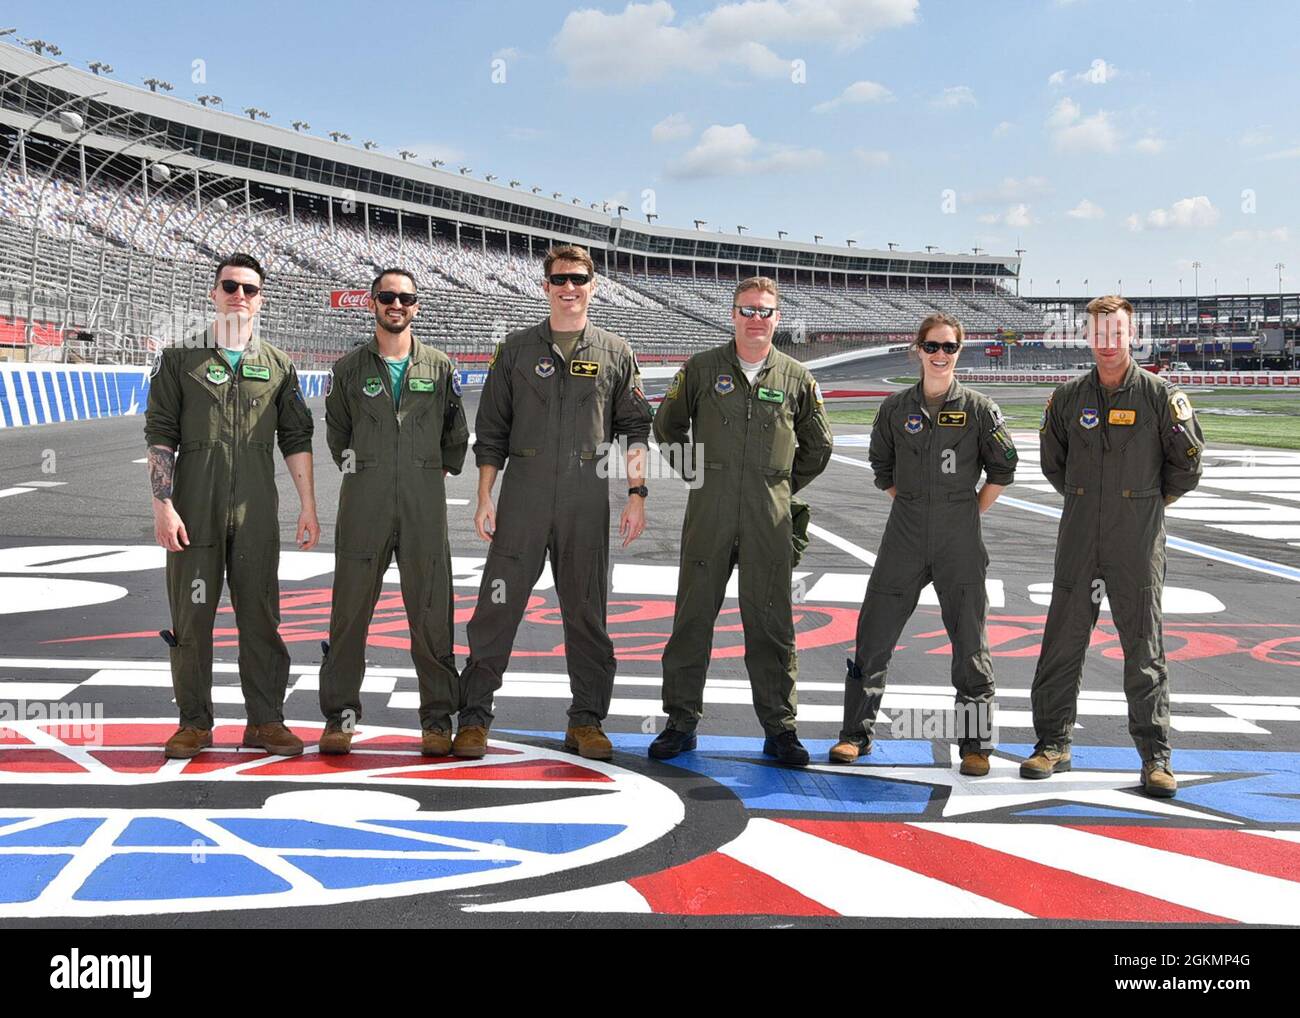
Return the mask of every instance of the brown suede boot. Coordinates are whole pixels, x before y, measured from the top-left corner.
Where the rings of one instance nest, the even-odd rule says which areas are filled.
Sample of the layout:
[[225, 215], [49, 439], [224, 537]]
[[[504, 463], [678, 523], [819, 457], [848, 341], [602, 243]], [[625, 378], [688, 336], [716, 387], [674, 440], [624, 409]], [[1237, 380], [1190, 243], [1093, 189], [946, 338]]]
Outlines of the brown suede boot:
[[187, 759], [195, 756], [204, 749], [212, 746], [212, 734], [210, 729], [201, 729], [191, 726], [181, 726], [166, 742], [164, 748], [164, 757], [171, 759]]
[[352, 733], [343, 729], [342, 723], [336, 720], [332, 720], [327, 723], [318, 745], [319, 753], [327, 755], [343, 755], [349, 753], [352, 737]]
[[963, 754], [959, 770], [962, 775], [971, 776], [984, 776], [988, 774], [990, 769], [989, 756], [989, 751], [973, 750]]
[[450, 732], [440, 729], [424, 729], [422, 733], [422, 742], [421, 753], [426, 756], [443, 757], [451, 755], [452, 749], [452, 741]]
[[488, 728], [480, 726], [471, 725], [460, 728], [451, 747], [451, 752], [454, 756], [462, 758], [477, 759], [484, 757], [486, 753]]
[[856, 762], [859, 757], [870, 753], [870, 745], [850, 740], [840, 740], [829, 750], [829, 759], [831, 763], [850, 764]]
[[246, 725], [241, 745], [247, 748], [260, 748], [271, 754], [283, 756], [296, 756], [302, 754], [304, 749], [302, 741], [281, 722], [273, 722], [261, 725]]
[[597, 760], [613, 760], [613, 748], [611, 743], [598, 725], [571, 727], [567, 729], [563, 747], [569, 751], [575, 751], [583, 758]]

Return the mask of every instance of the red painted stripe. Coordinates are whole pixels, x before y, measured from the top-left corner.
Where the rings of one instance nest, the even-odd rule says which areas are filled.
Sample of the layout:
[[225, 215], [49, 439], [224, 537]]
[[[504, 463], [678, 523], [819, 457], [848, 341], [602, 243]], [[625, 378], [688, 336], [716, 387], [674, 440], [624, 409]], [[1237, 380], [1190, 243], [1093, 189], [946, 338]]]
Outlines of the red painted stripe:
[[166, 761], [161, 751], [157, 749], [148, 750], [101, 750], [91, 751], [90, 755], [116, 772], [125, 773], [152, 773], [158, 771]]
[[720, 853], [714, 852], [678, 866], [656, 873], [633, 878], [628, 881], [649, 903], [653, 911], [660, 914], [685, 915], [745, 915], [834, 916], [838, 914], [760, 871]]
[[242, 772], [253, 775], [313, 775], [355, 771], [409, 767], [422, 763], [426, 759], [413, 754], [409, 756], [358, 752], [354, 752], [344, 755], [323, 756], [314, 753], [292, 758], [277, 758], [261, 766]]
[[1222, 864], [1262, 875], [1300, 882], [1300, 844], [1270, 837], [1252, 835], [1234, 830], [1224, 830], [1097, 825], [1073, 827], [1081, 831]]
[[380, 776], [405, 779], [410, 778], [461, 781], [499, 780], [506, 781], [581, 781], [605, 783], [614, 780], [603, 773], [562, 761], [549, 761], [541, 760], [510, 763], [438, 769]]
[[19, 745], [31, 745], [30, 740], [13, 730], [8, 728], [0, 727], [0, 746]]
[[908, 869], [1041, 918], [1169, 923], [1223, 923], [1229, 920], [1120, 887], [927, 830], [900, 823], [791, 820], [779, 822], [842, 846]]
[[160, 747], [177, 730], [177, 726], [169, 724], [127, 724], [106, 722], [95, 724], [91, 723], [51, 724], [41, 725], [42, 730], [54, 735], [69, 745]]
[[[386, 750], [405, 750], [419, 753], [422, 743], [420, 736], [411, 736], [391, 734], [369, 737], [358, 734], [353, 741], [353, 746], [366, 749], [382, 748]], [[486, 750], [488, 755], [515, 756], [522, 755], [521, 751], [488, 745]]]
[[254, 750], [235, 751], [231, 750], [209, 750], [203, 751], [196, 757], [188, 761], [184, 767], [184, 773], [189, 774], [206, 773], [269, 757], [264, 751]]
[[0, 771], [36, 773], [58, 773], [85, 772], [85, 768], [65, 757], [60, 752], [44, 749], [9, 749], [0, 753]]

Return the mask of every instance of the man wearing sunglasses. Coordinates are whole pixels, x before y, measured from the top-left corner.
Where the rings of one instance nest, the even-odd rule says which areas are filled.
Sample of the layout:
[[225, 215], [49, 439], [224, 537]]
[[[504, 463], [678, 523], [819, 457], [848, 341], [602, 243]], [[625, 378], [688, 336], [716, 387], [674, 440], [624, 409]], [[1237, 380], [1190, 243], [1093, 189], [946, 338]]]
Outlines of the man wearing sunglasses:
[[419, 714], [423, 754], [443, 757], [451, 751], [451, 717], [459, 705], [458, 674], [454, 658], [451, 560], [447, 528], [445, 474], [460, 472], [467, 452], [468, 434], [457, 373], [444, 352], [418, 341], [410, 327], [420, 308], [414, 278], [405, 269], [391, 268], [373, 279], [369, 307], [376, 321], [373, 339], [337, 360], [326, 402], [327, 439], [333, 459], [343, 473], [335, 542], [335, 568], [328, 649], [320, 674], [320, 705], [327, 722], [319, 748], [325, 754], [346, 754], [362, 711], [360, 694], [364, 676], [367, 635], [389, 562], [396, 556], [420, 696]]
[[218, 314], [206, 331], [162, 352], [152, 366], [145, 422], [156, 541], [167, 550], [166, 581], [173, 628], [161, 634], [170, 647], [171, 672], [181, 728], [164, 745], [167, 758], [190, 758], [212, 744], [213, 713], [212, 694], [213, 628], [224, 577], [229, 586], [238, 636], [238, 665], [248, 721], [242, 744], [284, 756], [302, 753], [302, 741], [283, 725], [283, 706], [289, 670], [289, 654], [279, 634], [278, 562], [280, 545], [277, 490], [272, 452], [277, 442], [302, 504], [295, 532], [300, 550], [312, 549], [319, 537], [312, 469], [313, 420], [302, 396], [294, 367], [287, 355], [259, 338], [254, 324], [263, 302], [264, 271], [254, 257], [240, 252], [219, 262], [211, 298]]
[[[569, 245], [548, 251], [542, 271], [551, 314], [543, 323], [507, 336], [494, 353], [477, 416], [475, 454], [480, 475], [475, 523], [480, 538], [490, 543], [475, 612], [467, 627], [470, 656], [462, 677], [462, 702], [453, 754], [471, 759], [484, 756], [495, 693], [499, 688], [531, 590], [549, 556], [561, 613], [572, 696], [564, 747], [589, 759], [611, 759], [613, 748], [601, 728], [611, 700], [616, 662], [606, 627], [610, 480], [617, 439], [626, 439], [627, 501], [619, 523], [624, 548], [639, 536], [645, 526], [643, 456], [652, 419], [635, 358], [625, 340], [588, 322], [588, 305], [596, 285], [593, 261], [583, 248]], [[491, 499], [495, 479], [504, 470], [499, 509]]]
[[1071, 768], [1071, 743], [1086, 650], [1104, 597], [1124, 655], [1123, 686], [1128, 703], [1128, 728], [1142, 761], [1139, 784], [1147, 796], [1173, 797], [1178, 789], [1171, 765], [1168, 675], [1162, 635], [1162, 594], [1166, 565], [1165, 506], [1199, 485], [1204, 439], [1187, 395], [1142, 368], [1132, 359], [1133, 307], [1124, 297], [1109, 295], [1094, 299], [1087, 307], [1088, 338], [1096, 367], [1055, 389], [1044, 410], [1039, 432], [1042, 473], [1064, 499], [1055, 560], [1052, 594], [1031, 693], [1036, 750], [1020, 767], [1021, 777], [1041, 780]]
[[793, 531], [791, 496], [815, 479], [829, 463], [833, 440], [819, 389], [809, 369], [772, 347], [779, 319], [777, 283], [766, 277], [754, 277], [739, 283], [733, 301], [734, 341], [692, 357], [675, 376], [654, 419], [654, 433], [662, 451], [680, 472], [685, 444], [694, 443], [700, 485], [690, 490], [682, 532], [678, 587], [672, 634], [663, 653], [663, 704], [668, 726], [650, 745], [649, 755], [664, 760], [695, 747], [715, 624], [732, 571], [739, 566], [739, 604], [745, 639], [745, 658], [755, 710], [766, 734], [764, 753], [789, 766], [805, 766], [809, 758], [795, 731], [795, 687], [797, 663], [792, 607]]

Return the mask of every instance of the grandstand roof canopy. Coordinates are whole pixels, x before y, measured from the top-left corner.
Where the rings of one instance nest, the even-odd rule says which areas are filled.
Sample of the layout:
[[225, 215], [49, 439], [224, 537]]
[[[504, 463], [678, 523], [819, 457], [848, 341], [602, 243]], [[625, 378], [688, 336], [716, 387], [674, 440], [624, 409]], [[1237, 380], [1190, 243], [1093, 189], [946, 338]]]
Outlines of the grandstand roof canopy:
[[486, 228], [558, 238], [653, 259], [679, 259], [842, 273], [1009, 281], [1019, 275], [1019, 257], [882, 250], [717, 233], [655, 225], [427, 166], [214, 109], [65, 66], [10, 45], [0, 43], [0, 125], [65, 144], [79, 139], [59, 124], [57, 110], [80, 112], [87, 125], [98, 127], [78, 140], [87, 147], [113, 152], [129, 144], [133, 155], [186, 169], [219, 172], [230, 177], [422, 215], [432, 215]]

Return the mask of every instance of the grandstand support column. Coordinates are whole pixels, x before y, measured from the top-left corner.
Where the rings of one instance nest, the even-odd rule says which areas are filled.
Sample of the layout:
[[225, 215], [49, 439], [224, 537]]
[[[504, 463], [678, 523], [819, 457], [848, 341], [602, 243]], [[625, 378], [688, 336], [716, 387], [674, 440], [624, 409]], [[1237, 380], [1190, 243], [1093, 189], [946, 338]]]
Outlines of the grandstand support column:
[[461, 231], [461, 225], [459, 220], [455, 220], [455, 232], [457, 249], [460, 248], [462, 244]]
[[486, 240], [486, 227], [480, 225], [480, 239], [482, 252], [486, 255], [487, 251]]
[[295, 193], [293, 188], [288, 188], [289, 219], [290, 225], [295, 225], [295, 204], [294, 197]]
[[328, 220], [328, 225], [331, 236], [333, 236], [335, 231], [334, 220], [334, 203], [333, 196], [328, 196], [327, 200]]
[[245, 215], [250, 216], [252, 211], [251, 206], [251, 182], [245, 178], [244, 185], [245, 209]]
[[140, 158], [142, 187], [142, 197], [147, 205], [149, 198], [148, 165], [148, 158], [142, 155]]
[[84, 142], [78, 141], [79, 173], [80, 185], [83, 191], [87, 185], [86, 160]]
[[369, 206], [368, 201], [362, 204], [364, 220], [365, 232], [367, 246], [369, 247], [371, 243], [369, 212]]
[[697, 260], [693, 258], [691, 263], [692, 271], [692, 279], [694, 282], [697, 278]]
[[200, 174], [197, 168], [193, 172], [194, 180], [194, 199], [196, 212], [201, 210], [202, 206], [201, 197], [201, 183]]
[[25, 132], [20, 131], [17, 140], [17, 150], [19, 158], [19, 167], [20, 179], [27, 183], [28, 178], [26, 154], [25, 141]]
[[427, 236], [429, 245], [432, 246], [434, 242], [433, 231], [433, 216], [427, 216], [426, 218]]
[[399, 261], [404, 261], [404, 241], [403, 228], [402, 211], [399, 207], [396, 211], [397, 220], [398, 244]]

